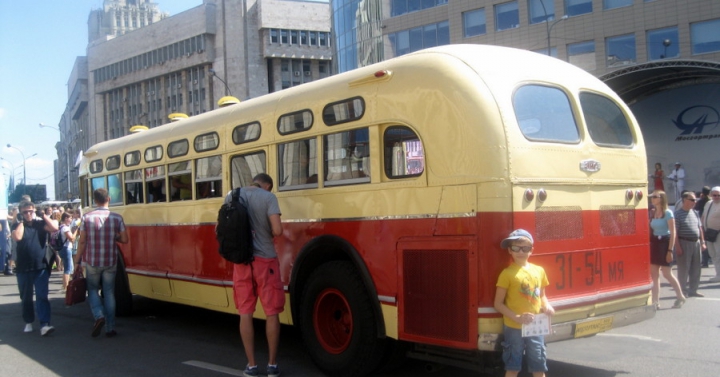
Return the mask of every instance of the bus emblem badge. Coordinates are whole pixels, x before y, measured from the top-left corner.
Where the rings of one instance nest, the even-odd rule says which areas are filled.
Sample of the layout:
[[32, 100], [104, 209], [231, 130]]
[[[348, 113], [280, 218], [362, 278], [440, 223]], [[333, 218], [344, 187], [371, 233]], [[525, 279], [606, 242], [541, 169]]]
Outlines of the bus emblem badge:
[[601, 165], [599, 161], [594, 160], [590, 159], [592, 160], [584, 160], [580, 162], [580, 168], [582, 171], [589, 172], [591, 173], [600, 171], [601, 167]]

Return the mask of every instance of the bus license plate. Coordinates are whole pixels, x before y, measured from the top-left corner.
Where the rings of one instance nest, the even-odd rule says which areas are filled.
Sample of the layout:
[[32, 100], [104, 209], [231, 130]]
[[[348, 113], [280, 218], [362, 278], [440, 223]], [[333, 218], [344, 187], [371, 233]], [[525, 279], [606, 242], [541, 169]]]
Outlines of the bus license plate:
[[613, 316], [587, 321], [576, 324], [575, 329], [574, 337], [577, 338], [583, 337], [605, 331], [611, 329], [613, 321]]

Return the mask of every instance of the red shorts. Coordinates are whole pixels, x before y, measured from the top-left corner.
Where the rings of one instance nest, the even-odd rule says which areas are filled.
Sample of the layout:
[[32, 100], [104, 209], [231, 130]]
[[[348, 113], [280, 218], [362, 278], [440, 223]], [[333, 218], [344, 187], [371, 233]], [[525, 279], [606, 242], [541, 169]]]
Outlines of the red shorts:
[[279, 314], [284, 311], [285, 299], [285, 295], [280, 273], [279, 262], [277, 258], [265, 258], [255, 257], [254, 261], [249, 265], [241, 264], [235, 264], [233, 272], [233, 288], [235, 304], [239, 314], [252, 314], [255, 310], [258, 298], [259, 297], [264, 311], [267, 316]]

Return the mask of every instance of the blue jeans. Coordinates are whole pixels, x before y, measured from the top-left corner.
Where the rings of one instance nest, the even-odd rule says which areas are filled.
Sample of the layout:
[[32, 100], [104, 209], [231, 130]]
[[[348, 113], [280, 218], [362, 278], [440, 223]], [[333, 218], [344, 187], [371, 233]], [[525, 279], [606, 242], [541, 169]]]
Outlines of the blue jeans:
[[527, 358], [528, 370], [530, 373], [539, 372], [547, 372], [548, 370], [546, 363], [546, 350], [543, 336], [538, 336], [522, 337], [522, 330], [504, 326], [504, 341], [502, 342], [503, 352], [503, 360], [505, 364], [505, 370], [510, 371], [520, 371], [522, 367], [523, 352]]
[[74, 273], [73, 257], [72, 248], [65, 246], [60, 250], [59, 254], [63, 264], [63, 269], [64, 269], [63, 273], [66, 275], [70, 275]]
[[[105, 318], [105, 327], [107, 333], [114, 329], [116, 304], [114, 294], [114, 290], [117, 265], [106, 267], [97, 267], [86, 265], [85, 267], [87, 275], [88, 302], [89, 302], [94, 319]], [[99, 293], [100, 288], [102, 288], [104, 298], [101, 300]]]
[[[50, 271], [45, 269], [31, 271], [17, 271], [17, 279], [22, 305], [22, 312], [24, 323], [33, 323], [35, 319], [35, 312], [36, 310], [41, 326], [49, 325], [51, 317], [51, 309], [48, 296]], [[33, 287], [36, 301], [35, 310], [33, 307]]]

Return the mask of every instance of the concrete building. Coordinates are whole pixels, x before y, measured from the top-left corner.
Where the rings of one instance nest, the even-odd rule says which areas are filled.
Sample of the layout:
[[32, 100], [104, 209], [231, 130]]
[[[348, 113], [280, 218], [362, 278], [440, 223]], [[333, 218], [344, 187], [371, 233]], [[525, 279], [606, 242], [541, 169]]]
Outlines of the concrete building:
[[[71, 119], [87, 117], [75, 134], [82, 136], [78, 143], [84, 151], [95, 143], [127, 135], [131, 126], [143, 125], [153, 128], [169, 122], [168, 115], [180, 112], [192, 116], [214, 109], [222, 96], [231, 95], [243, 100], [322, 78], [331, 74], [332, 56], [329, 4], [305, 1], [275, 0], [204, 0], [203, 4], [173, 16], [164, 16], [146, 1], [106, 1], [104, 8], [90, 13], [86, 74], [87, 90], [86, 107], [72, 116], [65, 112], [62, 123]], [[59, 172], [56, 176], [56, 197], [63, 198], [67, 185], [57, 181], [64, 175]], [[60, 158], [58, 170], [67, 171], [66, 159]], [[58, 146], [58, 156], [62, 155], [65, 142]], [[288, 14], [302, 14], [302, 17], [287, 17]], [[60, 126], [61, 130], [69, 130], [71, 126]], [[76, 189], [69, 194], [77, 198]]]
[[720, 24], [720, 1], [692, 0], [331, 0], [334, 45], [337, 50], [334, 61], [337, 72], [342, 72], [429, 47], [452, 43], [493, 44], [524, 49], [551, 55], [580, 67], [602, 79], [629, 104], [640, 124], [647, 147], [649, 168], [659, 161], [668, 173], [677, 160], [683, 162], [687, 173], [686, 188], [697, 190], [704, 185], [720, 185], [720, 157], [715, 157], [720, 146]]

